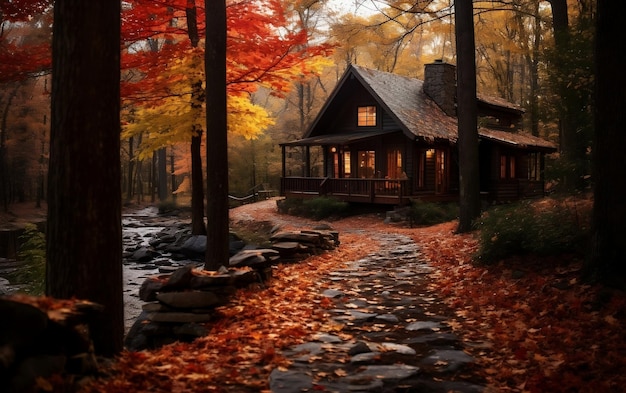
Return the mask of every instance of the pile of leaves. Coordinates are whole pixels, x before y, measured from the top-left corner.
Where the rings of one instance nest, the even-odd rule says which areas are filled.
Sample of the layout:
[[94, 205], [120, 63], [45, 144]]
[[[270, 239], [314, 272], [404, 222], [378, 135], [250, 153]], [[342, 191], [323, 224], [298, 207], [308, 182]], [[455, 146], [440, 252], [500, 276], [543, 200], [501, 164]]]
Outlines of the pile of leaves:
[[622, 390], [626, 383], [626, 344], [624, 337], [626, 322], [626, 295], [622, 292], [580, 281], [582, 262], [566, 256], [541, 258], [529, 256], [511, 258], [494, 266], [476, 266], [471, 261], [479, 243], [472, 234], [455, 235], [456, 223], [448, 223], [420, 230], [414, 234], [415, 240], [421, 244], [425, 256], [436, 269], [431, 285], [456, 312], [458, 318], [453, 326], [464, 339], [468, 349], [477, 360], [489, 385], [497, 391], [527, 392], [610, 392]]
[[83, 392], [178, 392], [182, 391], [205, 392], [259, 392], [268, 389], [269, 374], [274, 368], [287, 366], [288, 362], [280, 354], [281, 350], [293, 345], [302, 343], [305, 339], [324, 327], [328, 320], [325, 309], [331, 306], [331, 302], [321, 295], [323, 283], [321, 279], [326, 273], [342, 266], [345, 262], [363, 257], [368, 250], [353, 238], [357, 235], [345, 235], [342, 240], [342, 247], [329, 253], [314, 256], [301, 263], [275, 266], [274, 277], [266, 288], [251, 288], [239, 291], [229, 305], [219, 308], [218, 322], [207, 326], [211, 329], [208, 335], [191, 343], [175, 343], [156, 350], [137, 352], [125, 352], [105, 370], [106, 376], [84, 387]]

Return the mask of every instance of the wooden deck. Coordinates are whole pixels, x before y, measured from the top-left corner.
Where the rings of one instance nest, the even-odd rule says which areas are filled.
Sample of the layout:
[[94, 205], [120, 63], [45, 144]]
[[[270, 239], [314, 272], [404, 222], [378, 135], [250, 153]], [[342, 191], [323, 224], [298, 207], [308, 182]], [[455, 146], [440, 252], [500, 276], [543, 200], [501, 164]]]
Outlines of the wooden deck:
[[346, 178], [342, 179], [332, 178], [289, 177], [281, 179], [281, 194], [288, 197], [307, 198], [318, 196], [332, 196], [344, 201], [351, 202], [402, 205], [410, 201], [406, 192], [408, 183], [408, 180], [393, 179], [360, 179]]
[[[458, 192], [452, 193], [438, 194], [431, 191], [424, 190], [417, 192], [412, 192], [410, 188], [410, 181], [399, 179], [365, 179], [343, 178], [303, 177], [283, 177], [281, 181], [280, 195], [295, 198], [311, 198], [319, 196], [331, 196], [347, 202], [396, 205], [404, 205], [415, 199], [420, 199], [426, 201], [443, 201], [447, 202], [458, 201]], [[511, 180], [493, 182], [491, 189], [485, 192], [481, 192], [481, 198], [491, 202], [509, 202], [522, 199], [544, 196], [544, 183], [540, 181], [533, 181], [525, 179], [513, 179]]]

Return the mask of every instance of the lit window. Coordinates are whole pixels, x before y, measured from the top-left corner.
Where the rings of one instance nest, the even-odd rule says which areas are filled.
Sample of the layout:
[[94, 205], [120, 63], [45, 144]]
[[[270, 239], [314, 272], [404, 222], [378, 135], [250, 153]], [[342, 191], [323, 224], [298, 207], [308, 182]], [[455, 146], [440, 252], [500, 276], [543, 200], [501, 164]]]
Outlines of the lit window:
[[358, 126], [376, 126], [376, 106], [364, 106], [362, 107], [358, 107]]

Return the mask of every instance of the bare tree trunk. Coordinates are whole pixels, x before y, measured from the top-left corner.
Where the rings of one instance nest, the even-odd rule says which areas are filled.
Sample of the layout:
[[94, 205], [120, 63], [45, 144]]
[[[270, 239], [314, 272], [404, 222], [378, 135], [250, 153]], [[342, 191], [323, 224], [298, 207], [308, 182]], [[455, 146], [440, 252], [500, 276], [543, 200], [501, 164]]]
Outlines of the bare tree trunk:
[[205, 265], [206, 270], [215, 270], [228, 263], [229, 255], [229, 221], [228, 198], [228, 171], [227, 126], [226, 78], [226, 5], [224, 0], [205, 0], [206, 22], [206, 43], [205, 56], [206, 98], [207, 150], [207, 247]]
[[473, 222], [480, 214], [480, 192], [477, 117], [475, 49], [473, 15], [473, 6], [471, 0], [457, 0], [455, 4], [455, 21], [457, 57], [457, 102], [458, 134], [460, 189], [460, 212], [458, 232], [466, 232], [471, 231]]
[[47, 256], [47, 274], [46, 293], [52, 297], [86, 299], [104, 305], [104, 312], [90, 328], [97, 353], [110, 356], [121, 351], [124, 330], [123, 317], [121, 237], [120, 98], [120, 2], [102, 0], [82, 1], [56, 0], [54, 4], [52, 84], [51, 140], [48, 201]]

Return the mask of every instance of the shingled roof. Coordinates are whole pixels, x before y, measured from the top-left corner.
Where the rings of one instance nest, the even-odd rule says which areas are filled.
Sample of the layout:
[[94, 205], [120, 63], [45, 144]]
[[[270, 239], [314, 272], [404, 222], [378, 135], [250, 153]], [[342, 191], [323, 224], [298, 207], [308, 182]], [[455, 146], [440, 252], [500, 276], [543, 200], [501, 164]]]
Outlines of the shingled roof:
[[[351, 64], [337, 88], [341, 88], [341, 84], [351, 74], [355, 76], [403, 130], [406, 135], [430, 141], [437, 139], [444, 139], [455, 143], [458, 138], [457, 118], [446, 115], [431, 98], [423, 92], [423, 81], [417, 79], [386, 72], [371, 69]], [[557, 149], [555, 145], [550, 142], [526, 133], [509, 131], [494, 130], [481, 127], [478, 136], [516, 147], [535, 147], [551, 150]], [[500, 98], [481, 95], [478, 99], [487, 104], [500, 107], [506, 111], [519, 111], [520, 115], [524, 112], [521, 107]]]

